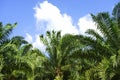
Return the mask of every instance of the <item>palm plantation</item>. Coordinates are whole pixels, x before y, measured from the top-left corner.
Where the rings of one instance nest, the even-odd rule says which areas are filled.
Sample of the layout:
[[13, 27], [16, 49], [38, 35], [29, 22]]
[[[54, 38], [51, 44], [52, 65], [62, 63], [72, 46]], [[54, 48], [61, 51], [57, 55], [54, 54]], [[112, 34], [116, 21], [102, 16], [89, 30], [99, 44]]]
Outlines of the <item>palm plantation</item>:
[[2, 23], [0, 23], [0, 80], [120, 80], [120, 3], [118, 3], [114, 8], [112, 12], [112, 15], [107, 12], [98, 13], [97, 15], [91, 14], [92, 18], [95, 23], [98, 30], [98, 31], [92, 30], [94, 29], [89, 29], [86, 31], [86, 35], [80, 35], [82, 34], [77, 35], [67, 34], [63, 35], [62, 36], [60, 31], [47, 31], [45, 35], [40, 35], [40, 40], [44, 45], [46, 49], [45, 52], [36, 48], [33, 48], [32, 44], [28, 43], [23, 37], [19, 36], [10, 37], [12, 30], [16, 27], [17, 23], [13, 24], [2, 25]]

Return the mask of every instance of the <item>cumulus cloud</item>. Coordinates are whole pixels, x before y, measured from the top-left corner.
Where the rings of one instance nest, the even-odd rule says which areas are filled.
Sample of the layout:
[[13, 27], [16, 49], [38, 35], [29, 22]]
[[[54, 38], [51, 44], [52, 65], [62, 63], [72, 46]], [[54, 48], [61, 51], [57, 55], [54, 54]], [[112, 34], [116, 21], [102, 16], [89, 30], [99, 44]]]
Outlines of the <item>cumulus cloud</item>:
[[[32, 44], [33, 46], [33, 48], [37, 48], [41, 50], [43, 52], [45, 52], [45, 46], [41, 41], [38, 34], [37, 34], [34, 36], [32, 36], [28, 33], [26, 33], [26, 35], [25, 40]], [[35, 37], [35, 40], [32, 38]]]
[[35, 41], [32, 43], [34, 48], [36, 47], [37, 48], [44, 52], [45, 52], [45, 46], [41, 41], [39, 37], [39, 35], [35, 35]]
[[[70, 16], [67, 14], [66, 13], [62, 14], [58, 7], [55, 6], [47, 1], [43, 1], [45, 2], [39, 3], [39, 5], [36, 5], [35, 9], [34, 7], [35, 12], [34, 16], [36, 20], [37, 29], [40, 31], [40, 35], [42, 32], [42, 34], [46, 32], [48, 30], [56, 30], [56, 31], [60, 30], [62, 31], [62, 35], [66, 34], [67, 33], [76, 34], [80, 34], [78, 33], [84, 34], [84, 33], [86, 30], [92, 28], [90, 29], [94, 29], [96, 30], [95, 24], [92, 20], [90, 15], [88, 14], [80, 18], [79, 18], [77, 26], [74, 26], [72, 20], [71, 16]], [[32, 42], [33, 46], [38, 48], [44, 51], [45, 49], [45, 47], [41, 42], [39, 38], [39, 35], [37, 34], [34, 35], [36, 36], [31, 36], [28, 34], [26, 34], [26, 39], [28, 42]], [[35, 37], [35, 40], [33, 40], [33, 37]], [[76, 28], [79, 27], [79, 29]]]
[[28, 33], [26, 33], [26, 35], [25, 40], [29, 42], [30, 43], [34, 42], [33, 41], [32, 36]]
[[58, 9], [60, 8], [58, 8], [52, 4], [47, 1], [43, 1], [45, 2], [41, 3], [34, 8], [35, 12], [34, 16], [35, 16], [37, 23], [37, 28], [41, 29], [39, 30], [42, 31], [46, 32], [48, 30], [53, 30], [60, 31], [58, 30], [62, 31], [62, 34], [70, 33], [74, 34], [78, 34], [79, 33], [76, 27], [76, 26], [73, 25], [72, 18], [68, 15], [66, 13], [62, 14], [60, 10]]
[[95, 24], [95, 21], [94, 23], [90, 15], [90, 14], [88, 14], [84, 16], [79, 19], [78, 24], [80, 31], [81, 34], [85, 34], [85, 33], [87, 29], [92, 29], [97, 30], [97, 28]]

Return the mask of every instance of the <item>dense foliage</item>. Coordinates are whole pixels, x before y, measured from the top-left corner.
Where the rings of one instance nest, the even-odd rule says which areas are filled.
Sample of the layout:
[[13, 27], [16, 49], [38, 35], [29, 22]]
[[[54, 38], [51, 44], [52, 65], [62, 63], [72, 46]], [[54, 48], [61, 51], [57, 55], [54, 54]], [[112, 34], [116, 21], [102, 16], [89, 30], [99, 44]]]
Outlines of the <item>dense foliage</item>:
[[16, 23], [12, 25], [13, 24], [2, 25], [2, 23], [0, 23], [0, 80], [120, 80], [120, 3], [118, 3], [114, 8], [112, 14], [111, 16], [108, 12], [106, 12], [98, 13], [97, 15], [91, 14], [93, 20], [96, 24], [97, 28], [99, 32], [96, 31], [92, 29], [88, 29], [86, 32], [86, 35], [82, 35], [80, 34], [78, 35], [66, 34], [62, 36], [60, 31], [56, 32], [57, 31], [48, 31], [47, 30], [46, 35], [40, 35], [40, 39], [43, 43], [46, 48], [45, 54], [40, 50], [31, 46], [33, 45], [24, 40], [24, 38], [20, 36], [15, 36], [11, 38], [9, 37], [12, 31], [17, 24]]

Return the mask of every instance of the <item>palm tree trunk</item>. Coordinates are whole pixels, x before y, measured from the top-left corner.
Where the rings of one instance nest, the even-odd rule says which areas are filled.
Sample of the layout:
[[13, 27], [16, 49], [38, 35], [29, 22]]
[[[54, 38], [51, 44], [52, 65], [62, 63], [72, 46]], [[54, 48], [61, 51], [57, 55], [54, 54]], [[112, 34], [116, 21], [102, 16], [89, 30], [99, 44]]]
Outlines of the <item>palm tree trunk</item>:
[[34, 74], [34, 70], [33, 69], [31, 74], [33, 75], [30, 75], [26, 78], [29, 80], [34, 80], [35, 76]]
[[56, 75], [54, 80], [63, 80], [63, 75], [60, 67], [56, 68], [56, 73], [55, 71]]

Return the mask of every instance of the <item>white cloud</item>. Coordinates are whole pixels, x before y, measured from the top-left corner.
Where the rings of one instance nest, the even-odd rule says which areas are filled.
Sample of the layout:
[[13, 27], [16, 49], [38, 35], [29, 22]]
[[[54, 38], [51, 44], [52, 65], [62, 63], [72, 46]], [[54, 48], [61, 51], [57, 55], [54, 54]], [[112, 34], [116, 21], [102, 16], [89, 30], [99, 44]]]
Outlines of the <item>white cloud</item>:
[[78, 22], [78, 24], [80, 31], [81, 34], [84, 34], [87, 29], [92, 29], [97, 30], [95, 23], [95, 21], [94, 23], [90, 15], [91, 14], [87, 14], [87, 15], [80, 18]]
[[39, 37], [39, 35], [35, 35], [35, 41], [32, 43], [34, 48], [37, 48], [44, 52], [45, 52], [45, 46], [41, 41]]
[[[41, 30], [40, 31], [40, 33], [44, 33], [48, 30], [56, 30], [56, 31], [60, 30], [62, 31], [62, 35], [68, 33], [75, 34], [84, 33], [87, 29], [91, 28], [92, 29], [96, 29], [95, 24], [92, 20], [90, 15], [89, 14], [84, 16], [80, 18], [79, 19], [78, 23], [79, 29], [77, 29], [77, 26], [74, 26], [72, 20], [71, 16], [68, 15], [64, 13], [63, 15], [60, 10], [55, 6], [47, 1], [43, 1], [45, 2], [41, 3], [34, 8], [35, 12], [34, 16], [36, 20], [37, 25], [37, 29]], [[32, 42], [33, 46], [38, 48], [43, 51], [45, 51], [45, 47], [41, 42], [39, 38], [39, 35], [37, 34], [34, 36], [30, 36], [29, 34], [25, 34], [27, 35], [26, 38], [27, 41]], [[34, 39], [30, 37], [35, 37], [35, 40], [32, 40]]]
[[74, 27], [72, 20], [70, 16], [64, 13], [65, 14], [61, 14], [60, 10], [58, 8], [47, 1], [43, 1], [45, 2], [41, 3], [34, 8], [35, 12], [34, 16], [35, 16], [37, 23], [37, 27], [42, 31], [46, 32], [48, 30], [57, 30], [55, 31], [61, 30], [62, 32], [62, 34], [70, 33], [74, 34], [78, 34], [79, 33], [76, 27], [75, 25]]
[[[29, 33], [26, 33], [26, 35], [25, 40], [32, 44], [33, 46], [33, 48], [37, 48], [41, 50], [43, 52], [45, 52], [45, 46], [41, 41], [39, 37], [40, 36], [36, 34], [35, 36], [31, 36]], [[35, 41], [33, 38], [35, 37]]]
[[31, 35], [28, 33], [26, 33], [26, 35], [25, 40], [29, 42], [30, 43], [32, 43], [33, 40]]

